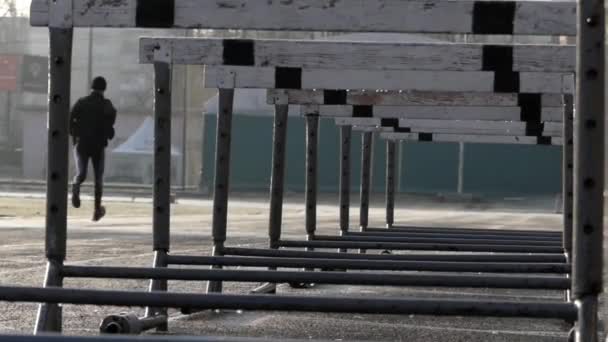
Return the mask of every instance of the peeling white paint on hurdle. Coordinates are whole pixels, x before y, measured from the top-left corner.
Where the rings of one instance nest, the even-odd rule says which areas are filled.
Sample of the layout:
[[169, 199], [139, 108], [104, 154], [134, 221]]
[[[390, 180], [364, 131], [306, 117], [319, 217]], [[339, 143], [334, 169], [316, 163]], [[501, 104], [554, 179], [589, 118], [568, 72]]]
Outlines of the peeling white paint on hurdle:
[[[511, 144], [534, 145], [562, 145], [563, 142], [561, 138], [553, 138], [547, 143], [539, 143], [538, 138], [529, 136], [489, 135], [465, 134], [433, 133], [411, 133], [389, 132], [381, 132], [380, 137], [384, 139], [393, 140], [405, 140], [425, 142], [458, 142], [477, 143], [500, 144]], [[363, 131], [367, 130], [366, 128], [362, 128]]]
[[449, 43], [366, 42], [256, 39], [172, 38], [140, 38], [140, 61], [148, 64], [154, 60], [154, 47], [172, 50], [174, 64], [264, 67], [269, 66], [288, 68], [319, 69], [345, 69], [459, 71], [534, 72], [548, 73], [557, 72], [573, 72], [575, 65], [575, 45], [536, 45], [530, 44], [508, 45]]
[[[477, 143], [481, 142], [494, 143], [508, 143], [513, 140], [518, 144], [551, 145], [560, 145], [562, 141], [561, 137], [562, 133], [551, 128], [531, 133], [525, 123], [519, 122], [470, 120], [419, 120], [399, 119], [397, 124], [393, 121], [385, 123], [386, 119], [374, 118], [334, 118], [337, 126], [350, 126], [357, 131], [369, 132], [398, 133], [403, 135], [398, 135], [382, 136], [394, 140], [439, 141]], [[434, 135], [441, 136], [445, 134], [449, 136], [451, 140], [438, 140], [430, 138]], [[470, 139], [475, 135], [485, 136], [480, 139]], [[505, 139], [508, 135], [516, 139]], [[395, 139], [399, 136], [403, 139]]]
[[302, 114], [311, 114], [318, 115], [322, 117], [353, 117], [395, 118], [404, 119], [423, 119], [446, 120], [477, 120], [500, 121], [538, 121], [540, 122], [549, 121], [562, 122], [562, 107], [551, 107], [537, 108], [539, 113], [535, 115], [526, 112], [524, 107], [514, 106], [472, 106], [468, 107], [462, 106], [451, 106], [439, 105], [435, 106], [428, 104], [423, 106], [415, 106], [337, 105], [301, 105], [300, 109]]
[[[572, 1], [476, 1], [464, 0], [456, 1], [434, 0], [339, 0], [335, 1], [317, 0], [272, 1], [260, 0], [165, 0], [161, 1], [145, 0], [122, 0], [104, 1], [70, 0], [71, 8], [66, 15], [74, 27], [136, 27], [276, 30], [432, 33], [456, 33], [522, 35], [576, 35], [576, 3]], [[52, 8], [56, 3], [52, 0], [34, 0], [31, 7], [30, 20], [33, 26], [52, 26]]]
[[545, 131], [544, 125], [562, 125], [556, 123], [543, 123], [542, 129], [537, 132], [529, 132], [529, 128], [525, 122], [511, 121], [466, 120], [443, 120], [421, 119], [392, 119], [370, 118], [334, 118], [335, 123], [340, 126], [373, 126], [385, 130], [397, 131], [410, 130], [417, 132], [450, 133], [450, 129], [455, 133], [464, 134], [468, 133], [473, 134], [499, 135], [558, 136], [562, 136], [561, 131], [554, 130], [552, 126]]
[[141, 38], [140, 43], [140, 63], [153, 63], [156, 50], [170, 51], [173, 64], [206, 65], [205, 87], [223, 87], [229, 83], [235, 88], [300, 89], [366, 89], [483, 92], [564, 93], [572, 93], [574, 62], [574, 50], [572, 46], [558, 45], [516, 45], [444, 44], [372, 43], [290, 40], [264, 40], [180, 38]]
[[[376, 89], [367, 90], [349, 89], [267, 89], [267, 104], [277, 104], [279, 99], [293, 105], [329, 105], [333, 104], [383, 106], [468, 106], [492, 106], [499, 107], [520, 106], [522, 101], [521, 97], [522, 93], [468, 92], [413, 91], [403, 90], [392, 91]], [[563, 102], [561, 94], [539, 92], [541, 107], [561, 107]]]
[[[262, 67], [257, 68], [238, 66], [206, 66], [205, 87], [211, 88], [218, 87], [222, 88], [227, 84], [233, 84], [234, 88], [293, 89], [371, 89], [458, 92], [492, 92], [497, 91], [497, 80], [494, 72], [478, 71], [416, 71], [392, 70], [388, 71], [343, 69], [339, 70], [323, 69], [309, 69]], [[574, 76], [566, 73], [549, 73], [519, 72], [519, 83], [499, 90], [507, 92], [569, 94], [574, 92]]]

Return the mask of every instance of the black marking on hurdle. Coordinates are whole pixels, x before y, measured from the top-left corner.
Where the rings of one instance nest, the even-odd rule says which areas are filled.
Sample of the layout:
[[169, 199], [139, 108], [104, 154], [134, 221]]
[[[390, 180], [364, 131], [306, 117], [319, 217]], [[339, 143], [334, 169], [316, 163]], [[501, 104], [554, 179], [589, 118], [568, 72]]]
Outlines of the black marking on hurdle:
[[482, 54], [482, 71], [494, 71], [494, 92], [519, 92], [520, 86], [520, 78], [519, 72], [513, 72], [513, 47], [511, 46], [487, 45], [483, 47]]
[[541, 122], [542, 110], [542, 99], [541, 94], [533, 93], [522, 93], [518, 95], [518, 105], [521, 111], [519, 120], [526, 123], [526, 135], [535, 136], [541, 135], [545, 125]]
[[392, 128], [394, 132], [401, 133], [411, 133], [411, 128], [409, 127], [400, 127], [399, 124], [399, 119], [395, 118], [381, 118], [381, 122], [380, 126], [383, 127], [390, 127]]
[[302, 89], [302, 68], [284, 67], [275, 67], [275, 88], [280, 89]]
[[526, 122], [526, 135], [529, 136], [538, 136], [542, 135], [544, 128], [544, 123], [540, 122]]
[[347, 94], [346, 90], [324, 90], [324, 104], [327, 105], [345, 105], [347, 101]]
[[373, 106], [369, 105], [353, 105], [353, 109], [352, 116], [355, 117], [373, 117]]
[[537, 144], [540, 145], [551, 145], [552, 143], [552, 137], [548, 136], [538, 136], [537, 139]]
[[388, 127], [397, 128], [399, 125], [399, 119], [395, 118], [381, 118], [381, 126], [384, 127]]
[[544, 128], [544, 124], [541, 122], [542, 110], [542, 98], [541, 94], [535, 93], [522, 93], [518, 95], [518, 105], [521, 107], [520, 120], [526, 123], [526, 135], [531, 136], [540, 136]]
[[174, 0], [137, 0], [136, 5], [136, 17], [135, 19], [137, 27], [166, 28], [174, 27], [174, 12], [175, 8], [174, 4]]
[[474, 3], [473, 11], [472, 30], [472, 34], [499, 34], [512, 35], [514, 31], [514, 22], [516, 6], [514, 1], [480, 1]]
[[518, 96], [518, 105], [521, 109], [520, 120], [521, 121], [529, 122], [527, 121], [539, 122], [541, 121], [542, 105], [542, 98], [541, 94], [535, 93], [519, 93]]
[[432, 142], [433, 140], [433, 138], [432, 133], [419, 133], [418, 137], [418, 141], [425, 142]]
[[223, 39], [223, 65], [244, 66], [251, 66], [255, 65], [254, 48], [254, 41], [246, 39]]
[[520, 76], [519, 72], [504, 72], [496, 71], [494, 74], [494, 92], [501, 93], [519, 92], [520, 88]]

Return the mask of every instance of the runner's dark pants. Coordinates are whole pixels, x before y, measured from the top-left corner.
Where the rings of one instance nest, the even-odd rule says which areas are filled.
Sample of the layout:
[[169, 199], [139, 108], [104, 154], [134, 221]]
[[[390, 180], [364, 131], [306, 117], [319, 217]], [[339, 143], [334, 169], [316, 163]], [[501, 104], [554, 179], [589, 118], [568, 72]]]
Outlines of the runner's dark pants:
[[86, 179], [89, 159], [91, 160], [93, 166], [94, 176], [95, 209], [99, 209], [101, 205], [101, 201], [103, 192], [103, 178], [105, 159], [105, 148], [95, 149], [90, 149], [78, 148], [77, 144], [74, 148], [74, 154], [76, 169], [76, 175], [73, 181], [74, 192], [79, 194], [80, 186]]

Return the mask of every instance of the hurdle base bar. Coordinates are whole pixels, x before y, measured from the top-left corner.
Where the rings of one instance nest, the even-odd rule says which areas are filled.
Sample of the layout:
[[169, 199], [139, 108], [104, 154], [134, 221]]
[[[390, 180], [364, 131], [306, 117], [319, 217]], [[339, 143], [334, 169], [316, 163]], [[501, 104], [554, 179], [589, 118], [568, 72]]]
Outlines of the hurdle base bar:
[[435, 254], [431, 253], [425, 254], [392, 254], [388, 255], [374, 254], [367, 254], [330, 252], [314, 251], [283, 250], [256, 248], [227, 247], [223, 250], [224, 255], [243, 256], [307, 258], [321, 258], [336, 259], [359, 260], [404, 260], [435, 261], [469, 261], [481, 263], [484, 262], [512, 262], [527, 263], [531, 262], [550, 263], [565, 263], [567, 262], [564, 254], [520, 253], [468, 253], [446, 254]]
[[499, 234], [495, 235], [490, 235], [484, 234], [478, 235], [458, 233], [436, 233], [430, 232], [426, 233], [416, 232], [397, 232], [384, 229], [373, 230], [372, 228], [368, 228], [368, 230], [363, 232], [348, 231], [341, 234], [344, 236], [367, 236], [390, 237], [434, 238], [447, 238], [472, 240], [471, 241], [488, 239], [499, 240], [534, 241], [554, 242], [557, 244], [563, 242], [560, 237], [528, 236], [504, 235]]
[[561, 237], [562, 232], [556, 231], [532, 230], [522, 230], [500, 229], [478, 228], [466, 228], [456, 227], [452, 228], [448, 227], [431, 227], [409, 226], [403, 226], [393, 225], [393, 227], [389, 229], [383, 228], [368, 228], [368, 231], [399, 232], [422, 232], [445, 233], [455, 233], [478, 234], [488, 234], [492, 235], [497, 234], [527, 236], [542, 236]]
[[[227, 266], [255, 267], [284, 268], [302, 268], [307, 267], [324, 271], [367, 270], [410, 271], [462, 272], [522, 273], [539, 273], [566, 274], [571, 271], [571, 265], [563, 263], [506, 263], [502, 262], [488, 263], [474, 261], [468, 262], [411, 260], [359, 260], [337, 259], [303, 258], [275, 257], [241, 257], [229, 256], [215, 257], [205, 256], [173, 255], [168, 257], [168, 264], [175, 265], [208, 266], [208, 265]], [[266, 288], [270, 289], [272, 284], [266, 284], [257, 288], [261, 290]], [[253, 293], [270, 293], [266, 291], [261, 292], [256, 291]]]
[[154, 316], [140, 317], [132, 313], [122, 313], [117, 315], [110, 315], [103, 319], [100, 325], [100, 333], [105, 334], [129, 334], [134, 335], [143, 333], [145, 331], [150, 330], [167, 323], [168, 317], [163, 314]]
[[55, 335], [46, 334], [37, 336], [27, 335], [6, 335], [2, 334], [1, 338], [3, 342], [140, 342], [144, 341], [149, 342], [226, 342], [236, 342], [302, 342], [302, 340], [298, 340], [279, 338], [281, 339], [257, 338], [240, 337], [204, 336], [179, 336], [175, 335], [163, 336], [146, 335], [144, 339], [139, 336], [120, 335], [110, 336], [77, 336]]
[[[377, 242], [430, 243], [438, 243], [472, 245], [502, 245], [543, 246], [562, 247], [561, 241], [536, 241], [514, 240], [479, 239], [469, 239], [451, 238], [433, 237], [431, 238], [421, 237], [385, 236], [369, 235], [345, 235], [341, 236], [335, 235], [315, 235], [313, 240], [320, 241], [352, 241]], [[367, 232], [359, 232], [365, 234]]]
[[448, 275], [418, 272], [411, 274], [328, 272], [287, 271], [229, 270], [213, 269], [186, 269], [88, 266], [65, 266], [63, 270], [63, 277], [82, 278], [137, 279], [154, 279], [192, 281], [222, 281], [245, 282], [300, 283], [311, 283], [341, 285], [374, 286], [408, 286], [417, 287], [428, 286], [451, 287], [484, 288], [493, 288], [563, 290], [570, 288], [571, 283], [569, 278], [562, 276], [525, 276], [503, 275]]
[[371, 250], [421, 250], [432, 251], [493, 252], [535, 253], [563, 253], [563, 246], [542, 246], [508, 245], [486, 245], [464, 244], [430, 243], [414, 243], [392, 242], [374, 242], [352, 241], [335, 241], [317, 240], [309, 241], [287, 240], [282, 240], [278, 242], [281, 247], [300, 248], [356, 249]]
[[362, 298], [342, 297], [288, 296], [208, 294], [153, 292], [119, 291], [52, 288], [20, 287], [0, 286], [0, 301], [15, 302], [42, 302], [87, 305], [142, 306], [197, 309], [201, 310], [216, 309], [321, 312], [373, 314], [401, 314], [477, 316], [577, 319], [577, 307], [572, 303], [554, 303], [525, 301], [474, 301], [447, 299]]

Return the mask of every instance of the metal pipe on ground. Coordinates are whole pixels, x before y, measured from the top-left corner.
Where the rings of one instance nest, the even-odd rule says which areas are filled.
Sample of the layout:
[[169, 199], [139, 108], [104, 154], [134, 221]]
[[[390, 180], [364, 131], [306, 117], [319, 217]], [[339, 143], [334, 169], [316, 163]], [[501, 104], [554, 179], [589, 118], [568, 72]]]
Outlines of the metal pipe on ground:
[[383, 228], [368, 228], [372, 231], [377, 230], [388, 232], [392, 231], [399, 232], [405, 232], [452, 233], [488, 234], [493, 235], [499, 234], [525, 236], [541, 236], [562, 237], [562, 231], [524, 230], [498, 229], [484, 228], [464, 228], [456, 227], [452, 228], [448, 227], [429, 227], [407, 226], [394, 226], [389, 229]]
[[162, 326], [167, 324], [168, 318], [166, 314], [162, 314], [154, 316], [139, 317], [134, 314], [121, 313], [117, 315], [109, 315], [100, 323], [100, 333], [105, 334], [140, 334], [148, 330]]
[[522, 263], [535, 262], [566, 263], [566, 258], [564, 254], [556, 254], [502, 253], [498, 254], [492, 253], [462, 253], [446, 254], [428, 253], [422, 254], [418, 253], [414, 254], [370, 254], [364, 255], [356, 253], [338, 253], [332, 252], [285, 250], [278, 250], [232, 247], [226, 247], [224, 250], [224, 255], [256, 256], [277, 257], [316, 258], [379, 260], [415, 260], [438, 261], [461, 261], [488, 262], [518, 262]]
[[316, 235], [313, 241], [355, 241], [378, 242], [393, 242], [416, 243], [434, 243], [457, 244], [484, 245], [501, 245], [536, 246], [547, 246], [560, 247], [562, 246], [561, 241], [532, 241], [510, 240], [480, 239], [470, 240], [472, 239], [448, 238], [422, 238], [418, 237], [388, 236], [362, 235], [355, 236], [355, 235], [338, 236], [334, 235]]
[[338, 297], [248, 295], [169, 293], [153, 293], [129, 291], [88, 290], [78, 289], [46, 288], [0, 286], [0, 301], [17, 302], [42, 302], [89, 305], [143, 306], [200, 309], [227, 309], [328, 312], [372, 314], [406, 314], [476, 316], [509, 317], [554, 318], [576, 320], [577, 310], [573, 303], [555, 303], [524, 301], [476, 301], [445, 299], [362, 298]]
[[[180, 336], [174, 335], [160, 336], [146, 335], [145, 337], [141, 336], [130, 336], [126, 335], [118, 336], [76, 336], [54, 335], [48, 335], [44, 334], [39, 336], [23, 335], [0, 335], [0, 339], [4, 342], [90, 342], [139, 342], [143, 341], [150, 342], [266, 342], [270, 341], [281, 342], [309, 342], [310, 340], [298, 340], [279, 338], [281, 339], [258, 338], [215, 336]], [[324, 340], [314, 340], [317, 342], [324, 342]]]
[[156, 279], [202, 281], [264, 282], [279, 283], [310, 283], [387, 286], [431, 286], [454, 287], [506, 288], [533, 289], [553, 289], [560, 290], [570, 288], [570, 279], [566, 277], [552, 276], [522, 276], [500, 275], [445, 275], [419, 272], [414, 274], [324, 272], [290, 271], [275, 271], [257, 270], [253, 271], [241, 270], [196, 269], [145, 268], [129, 267], [64, 266], [63, 277], [82, 278], [139, 279]]
[[311, 258], [241, 257], [225, 256], [221, 257], [172, 255], [168, 257], [168, 263], [174, 265], [216, 265], [227, 266], [301, 268], [342, 269], [376, 270], [411, 271], [471, 272], [518, 273], [569, 273], [571, 268], [569, 264], [557, 263], [491, 263], [469, 262], [435, 261], [423, 261], [419, 260], [409, 261], [375, 260], [320, 259]]
[[376, 242], [348, 241], [319, 241], [315, 240], [311, 241], [285, 240], [281, 240], [279, 244], [283, 247], [302, 248], [331, 248], [354, 249], [363, 249], [368, 250], [372, 249], [391, 250], [416, 250], [449, 251], [491, 252], [537, 253], [563, 253], [562, 246], [529, 246], [507, 245], [485, 245], [463, 244], [417, 243]]
[[364, 232], [355, 232], [349, 231], [342, 235], [359, 236], [371, 236], [402, 237], [425, 238], [449, 238], [473, 240], [481, 240], [485, 239], [502, 240], [525, 241], [541, 241], [561, 243], [562, 239], [558, 237], [530, 236], [500, 235], [491, 235], [485, 234], [481, 235], [444, 233], [429, 233], [407, 232], [387, 232], [372, 230], [372, 228], [368, 228], [368, 230]]

